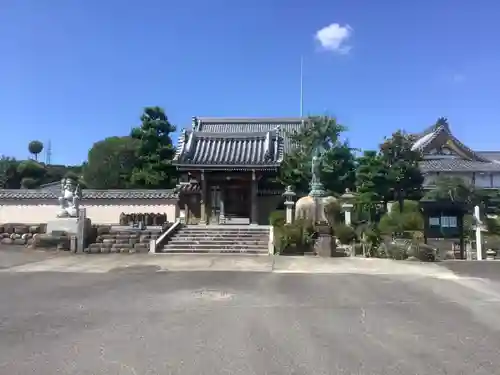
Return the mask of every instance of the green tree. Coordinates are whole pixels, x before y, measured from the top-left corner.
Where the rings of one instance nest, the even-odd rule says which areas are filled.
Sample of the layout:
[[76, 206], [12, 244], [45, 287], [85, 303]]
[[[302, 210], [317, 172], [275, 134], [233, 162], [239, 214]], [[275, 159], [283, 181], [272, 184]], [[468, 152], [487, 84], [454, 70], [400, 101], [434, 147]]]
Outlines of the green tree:
[[43, 182], [44, 184], [59, 181], [69, 173], [78, 176], [80, 181], [83, 173], [83, 165], [75, 165], [71, 166], [63, 165], [54, 165], [45, 165], [47, 172]]
[[[132, 172], [137, 162], [137, 150], [140, 142], [130, 137], [110, 137], [101, 141], [94, 143], [88, 154], [88, 160], [83, 169], [83, 180], [89, 188], [100, 189], [120, 189], [132, 187], [131, 180]], [[75, 172], [66, 172], [70, 174]]]
[[159, 107], [146, 107], [141, 117], [141, 126], [134, 128], [131, 133], [131, 137], [135, 139], [139, 142], [137, 152], [137, 163], [132, 173], [131, 182], [138, 186], [148, 188], [169, 188], [175, 186], [177, 177], [176, 170], [172, 163], [175, 151], [170, 134], [177, 129], [170, 123], [163, 109]]
[[295, 147], [284, 159], [280, 169], [279, 181], [285, 186], [290, 185], [294, 186], [297, 191], [308, 192], [311, 178], [311, 160], [317, 146], [323, 151], [322, 171], [320, 176], [325, 188], [331, 193], [341, 194], [348, 188], [353, 189], [355, 177], [355, 160], [352, 149], [346, 141], [340, 141], [341, 134], [346, 131], [346, 127], [338, 123], [335, 118], [324, 116], [310, 117], [307, 126], [289, 135]]
[[17, 172], [21, 180], [21, 187], [30, 189], [39, 187], [43, 182], [46, 175], [47, 171], [44, 165], [33, 160], [26, 160], [19, 163], [17, 168]]
[[403, 192], [405, 198], [413, 200], [419, 200], [422, 196], [422, 185], [424, 179], [418, 165], [421, 158], [420, 152], [412, 150], [414, 139], [409, 135], [402, 131], [396, 131], [380, 145], [380, 155], [389, 172], [388, 176], [391, 190], [385, 198], [386, 201], [393, 199], [397, 199], [399, 192]]
[[14, 158], [9, 157], [5, 156], [0, 156], [0, 189], [16, 189], [20, 187], [21, 182], [21, 178], [18, 173], [17, 170], [19, 162]]
[[356, 177], [357, 199], [357, 204], [361, 211], [367, 213], [369, 221], [374, 221], [376, 213], [380, 204], [385, 201], [387, 196], [391, 190], [391, 182], [389, 178], [389, 170], [387, 165], [380, 154], [375, 151], [365, 151], [362, 156], [357, 159]]
[[424, 198], [430, 200], [441, 200], [465, 203], [471, 203], [474, 199], [474, 188], [469, 184], [465, 183], [463, 179], [459, 177], [449, 177], [443, 176], [436, 179], [435, 186], [424, 195]]
[[38, 160], [38, 153], [39, 155], [42, 151], [44, 146], [43, 143], [37, 140], [34, 140], [29, 143], [28, 148], [29, 152], [34, 156], [35, 160]]
[[382, 216], [378, 226], [382, 233], [387, 234], [402, 233], [408, 231], [422, 231], [424, 227], [424, 218], [420, 211], [418, 202], [409, 200], [405, 200], [402, 213], [400, 211], [398, 203], [394, 204], [391, 211]]

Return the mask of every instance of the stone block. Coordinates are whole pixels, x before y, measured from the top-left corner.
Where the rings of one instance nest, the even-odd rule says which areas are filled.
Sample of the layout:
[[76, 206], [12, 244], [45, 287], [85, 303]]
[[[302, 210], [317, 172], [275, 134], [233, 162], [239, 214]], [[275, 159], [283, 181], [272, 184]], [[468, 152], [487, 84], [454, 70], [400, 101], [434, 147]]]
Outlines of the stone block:
[[9, 245], [13, 243], [14, 240], [10, 239], [12, 238], [7, 237], [6, 238], [2, 238], [2, 240], [0, 242], [3, 244], [9, 244]]
[[22, 225], [14, 227], [14, 231], [17, 235], [18, 234], [22, 235], [29, 232], [29, 227], [26, 225]]
[[111, 230], [111, 226], [99, 226], [97, 229], [97, 234], [100, 235], [109, 234]]
[[78, 231], [78, 223], [77, 218], [58, 218], [47, 223], [47, 229], [46, 233], [51, 234], [54, 232], [64, 232], [71, 235], [76, 235]]
[[53, 236], [45, 234], [37, 234], [34, 238], [32, 247], [37, 248], [58, 248], [59, 245], [61, 249], [69, 249], [70, 241], [69, 237], [65, 236]]
[[114, 237], [118, 240], [126, 240], [128, 241], [130, 239], [130, 235], [128, 234], [119, 234]]
[[104, 244], [110, 245], [116, 243], [116, 240], [112, 238], [105, 238], [107, 239], [103, 239], [102, 242]]
[[144, 243], [148, 242], [148, 244], [151, 237], [151, 235], [147, 234], [144, 235], [140, 235], [140, 242], [144, 242]]
[[39, 225], [33, 225], [29, 227], [29, 232], [33, 234], [37, 233], [41, 233], [41, 226]]
[[70, 242], [68, 238], [68, 241], [62, 241], [58, 243], [56, 248], [59, 250], [64, 250], [66, 251], [70, 249]]
[[118, 244], [129, 244], [129, 240], [130, 241], [127, 237], [126, 239], [121, 238], [117, 238], [115, 243]]

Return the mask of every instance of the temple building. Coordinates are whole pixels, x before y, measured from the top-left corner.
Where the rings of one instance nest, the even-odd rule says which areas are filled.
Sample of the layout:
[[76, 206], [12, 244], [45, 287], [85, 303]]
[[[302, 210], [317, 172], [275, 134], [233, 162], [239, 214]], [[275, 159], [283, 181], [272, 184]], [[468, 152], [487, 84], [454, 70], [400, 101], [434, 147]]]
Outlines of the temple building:
[[275, 181], [284, 156], [292, 147], [290, 135], [301, 128], [307, 122], [307, 118], [200, 118], [194, 117], [190, 128], [182, 131], [177, 144], [177, 150], [173, 162], [181, 174], [179, 188], [181, 210], [187, 223], [214, 224], [261, 224], [268, 225], [270, 212], [276, 210], [282, 201], [283, 186]]
[[424, 183], [425, 187], [430, 188], [433, 186], [437, 178], [441, 176], [454, 177], [460, 177], [466, 182], [480, 188], [500, 188], [500, 152], [484, 152], [474, 151], [457, 139], [451, 132], [448, 124], [444, 121], [438, 121], [438, 123], [427, 129], [421, 134], [417, 138], [413, 146], [413, 150], [420, 150], [423, 154], [423, 160], [420, 165], [423, 174], [425, 178]]
[[[291, 134], [307, 124], [308, 118], [211, 118], [193, 117], [191, 126], [181, 132], [173, 162], [180, 173], [179, 191], [181, 211], [187, 223], [216, 224], [268, 224], [270, 213], [279, 208], [283, 201], [282, 195], [284, 188], [276, 179], [284, 155], [292, 149]], [[424, 185], [430, 189], [439, 176], [459, 177], [475, 186], [483, 188], [500, 188], [500, 152], [480, 152], [474, 151], [462, 143], [452, 134], [446, 121], [439, 122], [417, 136], [412, 149], [423, 152], [423, 160], [420, 165], [425, 178]]]

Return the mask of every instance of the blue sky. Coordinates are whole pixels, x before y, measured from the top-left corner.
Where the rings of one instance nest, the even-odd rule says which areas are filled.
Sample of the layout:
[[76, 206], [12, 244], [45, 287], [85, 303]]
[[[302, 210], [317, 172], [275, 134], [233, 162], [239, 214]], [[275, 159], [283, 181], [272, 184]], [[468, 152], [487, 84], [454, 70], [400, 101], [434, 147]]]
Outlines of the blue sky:
[[492, 0], [471, 1], [467, 0], [376, 1], [360, 0], [252, 0], [197, 0], [181, 2], [163, 0], [2, 0], [0, 5], [0, 126], [2, 137], [0, 153], [25, 159], [29, 140], [52, 141], [52, 163], [78, 163], [84, 160], [93, 142], [112, 135], [126, 135], [138, 122], [142, 107], [153, 104], [164, 107], [170, 119], [179, 129], [189, 124], [192, 116], [294, 116], [299, 114], [300, 56], [304, 56], [304, 110], [306, 114], [333, 114], [351, 130], [346, 134], [355, 148], [374, 148], [385, 135], [400, 127], [415, 132], [431, 124], [440, 116], [447, 116], [456, 135], [473, 149], [500, 150], [497, 127], [500, 122], [500, 49], [497, 44], [500, 34], [500, 2]]

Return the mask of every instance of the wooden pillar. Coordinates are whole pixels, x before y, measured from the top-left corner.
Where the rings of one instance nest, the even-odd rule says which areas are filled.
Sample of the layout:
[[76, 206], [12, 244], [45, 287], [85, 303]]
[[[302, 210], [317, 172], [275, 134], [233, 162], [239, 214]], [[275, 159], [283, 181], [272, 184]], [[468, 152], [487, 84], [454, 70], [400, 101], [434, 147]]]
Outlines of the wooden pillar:
[[255, 170], [252, 170], [251, 194], [250, 205], [251, 203], [251, 221], [250, 219], [251, 224], [256, 225], [258, 224], [258, 206], [257, 202], [258, 184], [256, 172]]
[[219, 224], [224, 224], [226, 223], [225, 212], [225, 204], [226, 188], [225, 184], [221, 184], [220, 189], [220, 201], [219, 206], [220, 204], [219, 210], [220, 208], [219, 215]]
[[207, 194], [207, 183], [205, 173], [202, 169], [201, 174], [201, 187], [200, 208], [200, 224], [205, 225], [207, 224], [207, 214], [206, 210]]

